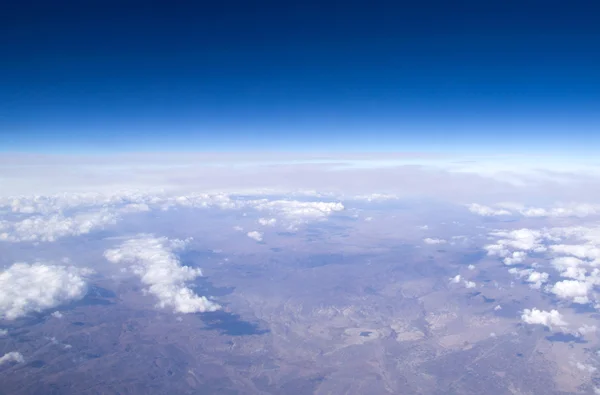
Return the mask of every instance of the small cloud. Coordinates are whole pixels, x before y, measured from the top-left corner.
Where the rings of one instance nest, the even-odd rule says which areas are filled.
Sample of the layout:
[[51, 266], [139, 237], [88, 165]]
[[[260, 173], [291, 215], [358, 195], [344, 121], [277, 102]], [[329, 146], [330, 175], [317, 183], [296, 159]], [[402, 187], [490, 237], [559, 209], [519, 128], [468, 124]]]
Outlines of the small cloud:
[[23, 355], [19, 352], [9, 352], [0, 357], [0, 365], [11, 362], [22, 363], [26, 362], [25, 361]]
[[261, 242], [263, 239], [263, 233], [258, 231], [251, 231], [247, 233], [247, 235], [248, 237], [258, 242]]
[[423, 239], [423, 242], [430, 245], [434, 245], [443, 244], [447, 243], [447, 241], [443, 239], [435, 238], [427, 238]]
[[476, 266], [475, 268], [475, 265], [471, 264], [469, 266], [468, 264], [468, 269], [471, 270], [475, 270]]
[[55, 318], [59, 318], [57, 319], [63, 318], [63, 314], [61, 312], [57, 311], [54, 312], [50, 315]]
[[461, 275], [459, 274], [454, 277], [450, 279], [450, 282], [457, 284], [460, 283], [461, 279]]
[[502, 310], [502, 309], [501, 305], [496, 305], [494, 308], [495, 312], [496, 311]]
[[523, 310], [521, 317], [522, 321], [528, 324], [536, 324], [543, 325], [550, 328], [556, 327], [563, 328], [569, 325], [565, 321], [562, 315], [557, 310], [545, 311], [534, 308], [532, 309], [527, 309]]
[[580, 362], [576, 362], [574, 365], [578, 370], [583, 371], [589, 373], [594, 373], [597, 369], [597, 368], [589, 364], [585, 364]]
[[8, 330], [4, 329], [0, 329], [0, 337], [3, 337], [8, 335]]
[[466, 280], [464, 281], [465, 287], [469, 289], [474, 288], [476, 287], [476, 283], [472, 281], [468, 281]]
[[584, 336], [584, 335], [597, 332], [597, 327], [594, 325], [589, 325], [585, 324], [578, 328], [577, 332], [581, 335]]
[[267, 226], [273, 226], [277, 223], [277, 219], [275, 218], [268, 218], [270, 219], [264, 218], [259, 218], [258, 222], [260, 225]]
[[496, 209], [486, 206], [474, 203], [467, 206], [470, 211], [475, 214], [482, 216], [503, 216], [513, 214], [509, 211], [504, 209]]
[[554, 284], [549, 290], [560, 298], [565, 299], [569, 299], [578, 304], [586, 304], [590, 302], [588, 296], [588, 294], [591, 289], [591, 285], [587, 282], [574, 280], [564, 280]]

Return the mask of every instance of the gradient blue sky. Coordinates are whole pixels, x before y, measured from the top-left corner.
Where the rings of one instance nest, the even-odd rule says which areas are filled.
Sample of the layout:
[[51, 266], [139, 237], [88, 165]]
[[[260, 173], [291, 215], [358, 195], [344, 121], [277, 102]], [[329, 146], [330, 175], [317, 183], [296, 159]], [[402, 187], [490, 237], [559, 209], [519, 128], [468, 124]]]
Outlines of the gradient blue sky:
[[286, 151], [389, 151], [593, 153], [600, 144], [600, 7], [596, 2], [535, 1], [397, 2], [281, 2], [150, 2], [111, 1], [55, 2], [26, 1], [0, 5], [0, 151], [58, 152], [197, 151], [281, 150]]

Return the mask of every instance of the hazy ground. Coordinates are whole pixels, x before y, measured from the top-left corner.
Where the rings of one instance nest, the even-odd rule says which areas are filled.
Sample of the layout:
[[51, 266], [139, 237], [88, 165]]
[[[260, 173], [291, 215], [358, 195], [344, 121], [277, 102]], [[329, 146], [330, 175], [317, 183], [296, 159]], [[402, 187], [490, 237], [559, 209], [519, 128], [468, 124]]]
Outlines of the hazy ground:
[[[595, 330], [583, 335], [549, 326], [525, 324], [521, 316], [524, 309], [550, 310], [558, 305], [571, 322], [591, 324], [599, 318], [592, 306], [568, 303], [511, 275], [498, 257], [488, 256], [482, 246], [492, 243], [491, 230], [533, 227], [532, 219], [502, 219], [475, 216], [463, 207], [395, 201], [381, 203], [345, 202], [345, 209], [322, 220], [291, 224], [275, 214], [276, 224], [259, 225], [258, 218], [268, 218], [262, 211], [191, 208], [130, 214], [116, 226], [47, 243], [0, 243], [0, 264], [7, 267], [15, 261], [65, 258], [97, 271], [89, 277], [86, 297], [0, 323], [6, 334], [0, 338], [0, 355], [16, 350], [25, 357], [22, 363], [10, 361], [0, 365], [0, 394], [135, 394], [140, 393], [235, 394], [548, 394], [593, 393], [600, 361]], [[222, 306], [219, 311], [187, 314], [175, 313], [171, 307], [157, 308], [155, 299], [138, 277], [123, 272], [103, 257], [105, 250], [140, 232], [183, 239], [194, 237], [177, 256], [182, 265], [201, 268], [204, 275], [191, 282], [190, 289]], [[260, 230], [262, 241], [253, 240], [246, 232]], [[460, 280], [450, 280], [460, 273]]]

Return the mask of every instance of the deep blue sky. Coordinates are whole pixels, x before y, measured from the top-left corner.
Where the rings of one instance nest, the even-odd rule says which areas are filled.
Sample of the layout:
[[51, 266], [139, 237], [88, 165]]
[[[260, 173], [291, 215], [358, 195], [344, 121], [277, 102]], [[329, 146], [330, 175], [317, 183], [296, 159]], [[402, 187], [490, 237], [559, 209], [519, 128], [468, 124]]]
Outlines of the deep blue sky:
[[86, 1], [1, 2], [0, 9], [0, 151], [85, 152], [89, 151], [260, 150], [511, 151], [588, 151], [600, 142], [600, 6], [594, 1], [477, 1], [466, 2], [282, 1], [265, 2], [195, 1], [168, 2]]

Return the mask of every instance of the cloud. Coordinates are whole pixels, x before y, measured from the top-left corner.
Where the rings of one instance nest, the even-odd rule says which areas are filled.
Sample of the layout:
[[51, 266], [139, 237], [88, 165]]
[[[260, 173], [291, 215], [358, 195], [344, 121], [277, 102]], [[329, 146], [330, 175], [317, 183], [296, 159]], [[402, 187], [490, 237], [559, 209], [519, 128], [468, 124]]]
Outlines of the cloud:
[[116, 223], [118, 218], [116, 214], [103, 210], [95, 212], [78, 214], [72, 217], [66, 217], [62, 215], [56, 214], [49, 216], [36, 216], [28, 218], [18, 222], [0, 221], [0, 241], [17, 242], [21, 242], [25, 241], [32, 242], [53, 242], [60, 238], [70, 236], [78, 236], [83, 234], [87, 234], [94, 230], [103, 228]]
[[453, 283], [460, 283], [461, 279], [461, 275], [459, 274], [449, 280]]
[[20, 352], [9, 352], [0, 357], [0, 365], [11, 362], [22, 363], [26, 362], [23, 356]]
[[89, 270], [63, 266], [58, 266], [39, 263], [32, 264], [16, 263], [0, 273], [0, 318], [11, 320], [24, 316], [31, 312], [40, 312], [47, 309], [52, 308], [64, 303], [82, 298], [86, 292], [86, 283], [85, 276], [91, 274]]
[[589, 364], [586, 364], [579, 362], [574, 363], [574, 364], [578, 370], [583, 371], [589, 373], [594, 373], [597, 369], [597, 368]]
[[503, 259], [503, 263], [508, 266], [522, 263], [527, 257], [526, 253], [522, 251], [516, 251], [511, 254]]
[[468, 270], [474, 270], [476, 269], [475, 265], [471, 264], [468, 265]]
[[186, 284], [203, 275], [200, 269], [183, 266], [175, 253], [185, 247], [186, 241], [155, 237], [148, 235], [141, 235], [123, 243], [116, 248], [107, 250], [104, 255], [109, 262], [129, 265], [129, 270], [136, 274], [147, 287], [147, 291], [158, 299], [157, 307], [161, 308], [170, 307], [177, 313], [191, 313], [213, 311], [220, 309], [219, 305], [209, 300], [205, 297], [196, 295]]
[[529, 283], [531, 288], [536, 289], [540, 289], [543, 284], [547, 282], [549, 278], [549, 274], [544, 272], [538, 272], [531, 269], [522, 269], [520, 270], [516, 268], [509, 269], [509, 273], [513, 274], [522, 279], [526, 282]]
[[578, 333], [583, 336], [588, 334], [597, 332], [597, 327], [594, 325], [589, 325], [585, 324], [580, 327], [577, 330]]
[[8, 332], [8, 330], [4, 329], [0, 329], [0, 337], [2, 337], [7, 336]]
[[263, 233], [258, 231], [251, 231], [247, 233], [247, 235], [248, 237], [258, 242], [261, 242], [263, 239]]
[[424, 238], [423, 241], [426, 244], [432, 245], [445, 244], [447, 243], [447, 241], [443, 239], [435, 238]]
[[476, 287], [476, 283], [472, 281], [469, 281], [465, 280], [464, 283], [466, 288], [469, 289], [474, 288]]
[[522, 321], [528, 324], [537, 324], [546, 326], [552, 329], [554, 327], [564, 328], [568, 325], [561, 314], [557, 310], [545, 311], [534, 308], [532, 309], [524, 309], [521, 317]]
[[519, 211], [524, 217], [577, 217], [581, 218], [594, 215], [600, 214], [600, 206], [598, 205], [581, 203], [572, 203], [558, 207], [548, 208], [550, 209], [535, 207], [525, 208]]
[[504, 216], [513, 214], [509, 211], [504, 209], [494, 209], [488, 206], [481, 205], [474, 203], [467, 206], [471, 212], [481, 216]]
[[260, 225], [267, 226], [274, 226], [277, 222], [278, 221], [274, 218], [266, 219], [268, 218], [259, 218], [258, 222]]
[[571, 280], [564, 280], [554, 284], [554, 286], [550, 289], [552, 293], [556, 294], [560, 298], [565, 299], [569, 299], [573, 301], [573, 303], [586, 304], [590, 302], [588, 297], [591, 287], [589, 283], [583, 281]]
[[284, 217], [290, 220], [302, 222], [312, 220], [321, 220], [334, 213], [339, 212], [344, 210], [344, 204], [337, 202], [309, 202], [293, 200], [276, 200], [270, 201], [265, 199], [246, 201], [246, 205], [259, 211], [267, 211], [275, 213]]
[[63, 318], [63, 314], [61, 312], [57, 311], [54, 312], [50, 315], [55, 318], [59, 318], [57, 319]]

